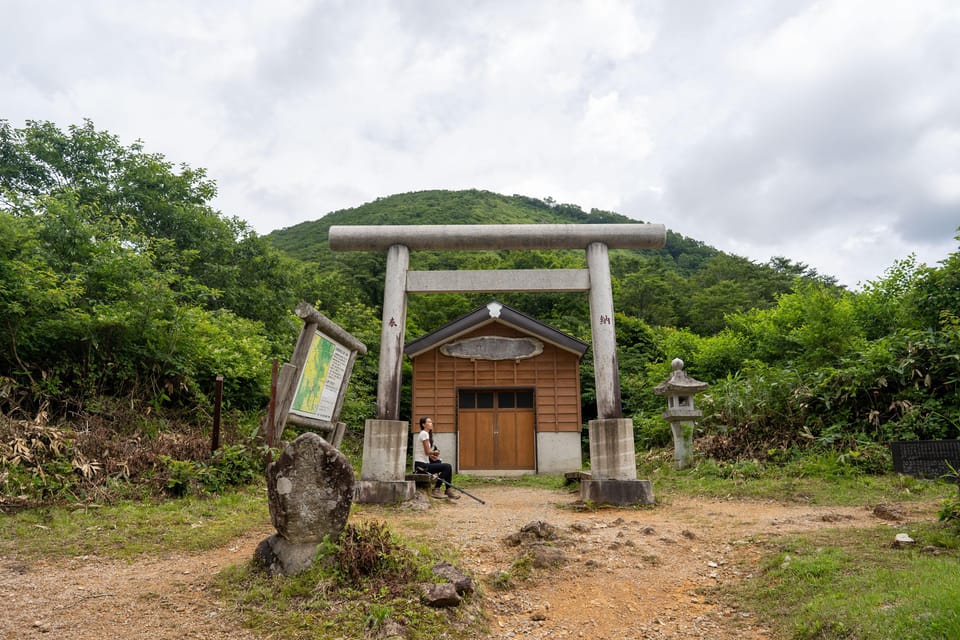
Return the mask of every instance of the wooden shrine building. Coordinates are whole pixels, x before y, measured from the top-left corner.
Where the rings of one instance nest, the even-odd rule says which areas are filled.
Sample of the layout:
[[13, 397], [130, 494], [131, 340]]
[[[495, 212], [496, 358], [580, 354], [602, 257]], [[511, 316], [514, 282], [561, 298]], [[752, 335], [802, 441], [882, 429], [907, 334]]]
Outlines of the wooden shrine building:
[[581, 469], [581, 404], [579, 364], [589, 345], [498, 302], [493, 302], [406, 345], [404, 351], [413, 363], [411, 429], [418, 432], [420, 416], [432, 416], [434, 423], [434, 441], [444, 461], [451, 463], [457, 473], [485, 475], [509, 475], [533, 473], [559, 473]]

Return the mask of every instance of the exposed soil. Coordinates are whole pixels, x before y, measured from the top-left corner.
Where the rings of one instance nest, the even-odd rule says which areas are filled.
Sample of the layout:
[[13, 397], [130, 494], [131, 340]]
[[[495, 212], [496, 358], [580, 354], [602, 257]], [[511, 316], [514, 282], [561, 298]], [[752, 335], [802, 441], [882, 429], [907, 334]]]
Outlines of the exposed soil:
[[[483, 583], [483, 596], [490, 623], [490, 639], [720, 639], [773, 637], [749, 610], [723, 606], [708, 596], [710, 587], [751, 578], [757, 570], [756, 562], [769, 543], [789, 533], [827, 528], [871, 526], [886, 523], [866, 507], [824, 508], [773, 503], [674, 498], [651, 509], [624, 508], [582, 512], [572, 508], [577, 495], [543, 489], [511, 487], [480, 487], [470, 492], [487, 502], [483, 505], [466, 496], [456, 501], [421, 499], [402, 507], [362, 506], [351, 518], [384, 520], [395, 531], [455, 549], [463, 567]], [[128, 562], [107, 560], [92, 556], [27, 565], [14, 558], [0, 558], [0, 637], [8, 640], [50, 638], [137, 640], [253, 640], [259, 637], [239, 626], [235, 614], [208, 589], [211, 577], [224, 567], [249, 561], [257, 544], [274, 531], [268, 522], [223, 548], [197, 555], [171, 555]], [[500, 571], [515, 571], [512, 564], [523, 548], [507, 544], [504, 539], [534, 520], [555, 526], [559, 537], [552, 543], [563, 554], [561, 566], [534, 570], [529, 580], [512, 580], [508, 589], [495, 589], [489, 580]], [[898, 505], [908, 520], [933, 519], [933, 505]], [[891, 540], [906, 522], [891, 524]]]

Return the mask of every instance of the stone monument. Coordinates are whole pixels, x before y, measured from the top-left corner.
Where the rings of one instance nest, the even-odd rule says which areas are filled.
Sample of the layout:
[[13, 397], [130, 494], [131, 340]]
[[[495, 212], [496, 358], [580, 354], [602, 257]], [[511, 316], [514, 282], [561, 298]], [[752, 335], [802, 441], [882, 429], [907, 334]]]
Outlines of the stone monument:
[[308, 569], [312, 564], [319, 544], [327, 535], [333, 540], [338, 538], [345, 527], [350, 510], [354, 488], [354, 471], [346, 457], [319, 435], [310, 432], [302, 434], [286, 446], [279, 458], [268, 466], [266, 475], [270, 516], [277, 533], [262, 541], [255, 551], [255, 562], [273, 574], [292, 575]]

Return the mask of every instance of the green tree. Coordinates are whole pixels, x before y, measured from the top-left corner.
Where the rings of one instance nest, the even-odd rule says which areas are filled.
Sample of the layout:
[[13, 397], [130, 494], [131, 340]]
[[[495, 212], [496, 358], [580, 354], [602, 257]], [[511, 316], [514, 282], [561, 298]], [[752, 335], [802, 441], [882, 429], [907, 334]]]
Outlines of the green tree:
[[768, 363], [801, 363], [807, 366], [819, 366], [831, 363], [848, 354], [857, 346], [862, 334], [857, 323], [851, 294], [822, 284], [801, 284], [796, 292], [780, 296], [775, 307], [768, 309], [756, 309], [727, 316], [730, 329], [744, 336], [755, 357]]
[[[178, 172], [160, 156], [144, 153], [140, 143], [124, 148], [115, 137], [95, 130], [91, 122], [62, 132], [50, 123], [30, 123], [18, 130], [0, 121], [0, 227], [5, 231], [0, 250], [0, 273], [6, 275], [0, 294], [0, 316], [8, 349], [0, 350], [0, 365], [28, 393], [19, 395], [26, 411], [47, 404], [58, 410], [80, 406], [96, 394], [127, 395], [159, 404], [202, 401], [220, 373], [236, 393], [227, 397], [228, 403], [241, 404], [262, 400], [269, 347], [263, 335], [266, 307], [243, 306], [243, 301], [263, 299], [275, 302], [284, 260], [269, 245], [244, 232], [239, 222], [223, 219], [206, 204], [216, 190], [203, 173], [184, 166]], [[224, 297], [260, 323], [242, 318], [223, 305]]]
[[[928, 268], [918, 275], [915, 287], [915, 306], [917, 315], [922, 327], [933, 328], [942, 325], [944, 311], [954, 312], [960, 308], [960, 251], [955, 251], [942, 261], [940, 268]], [[954, 239], [960, 242], [960, 232]]]

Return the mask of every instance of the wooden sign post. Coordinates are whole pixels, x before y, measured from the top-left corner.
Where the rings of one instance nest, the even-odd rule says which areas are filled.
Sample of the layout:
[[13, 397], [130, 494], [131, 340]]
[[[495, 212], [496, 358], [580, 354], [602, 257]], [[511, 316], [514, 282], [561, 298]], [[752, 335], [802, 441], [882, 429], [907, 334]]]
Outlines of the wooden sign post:
[[339, 420], [345, 394], [357, 355], [366, 354], [366, 346], [306, 302], [301, 302], [294, 311], [304, 322], [290, 362], [283, 365], [279, 373], [272, 423], [268, 420], [265, 429], [268, 442], [277, 443], [286, 424], [290, 423], [317, 432], [338, 449], [347, 426]]

